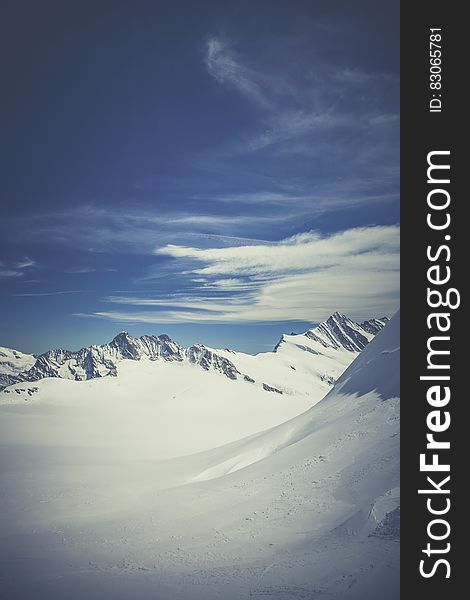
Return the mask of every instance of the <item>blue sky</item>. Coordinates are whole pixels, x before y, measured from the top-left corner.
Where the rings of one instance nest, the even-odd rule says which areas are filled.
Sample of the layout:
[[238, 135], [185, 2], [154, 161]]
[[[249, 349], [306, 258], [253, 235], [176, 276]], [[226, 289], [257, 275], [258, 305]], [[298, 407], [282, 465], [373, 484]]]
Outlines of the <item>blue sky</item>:
[[399, 303], [399, 48], [398, 3], [316, 1], [302, 2], [102, 2], [56, 2], [15, 4], [2, 20], [2, 64], [7, 92], [0, 116], [2, 128], [2, 218], [0, 224], [1, 344], [36, 353], [57, 346], [74, 348], [107, 340], [124, 328], [134, 334], [167, 332], [182, 343], [200, 342], [257, 352], [272, 347], [282, 331], [299, 331], [339, 310], [357, 319], [393, 314]]

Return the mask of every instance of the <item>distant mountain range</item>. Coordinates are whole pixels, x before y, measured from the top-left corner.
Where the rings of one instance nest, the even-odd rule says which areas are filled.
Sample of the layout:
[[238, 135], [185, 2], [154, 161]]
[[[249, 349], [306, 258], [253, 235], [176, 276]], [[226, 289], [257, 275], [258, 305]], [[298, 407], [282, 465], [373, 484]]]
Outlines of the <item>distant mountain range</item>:
[[[283, 335], [272, 352], [251, 355], [227, 349], [213, 349], [198, 343], [185, 348], [166, 335], [145, 335], [135, 339], [126, 332], [119, 333], [110, 343], [86, 347], [76, 351], [60, 349], [50, 350], [37, 356], [24, 354], [15, 350], [0, 347], [0, 389], [27, 382], [35, 382], [45, 378], [59, 378], [80, 381], [118, 375], [119, 363], [124, 360], [141, 361], [162, 361], [192, 364], [206, 371], [215, 371], [232, 380], [241, 379], [249, 383], [261, 385], [266, 392], [291, 393], [299, 390], [299, 379], [306, 376], [314, 379], [322, 386], [325, 393], [355, 357], [387, 323], [387, 317], [357, 323], [336, 311], [332, 316], [317, 326], [301, 334]], [[300, 386], [300, 392], [313, 384], [311, 380]]]

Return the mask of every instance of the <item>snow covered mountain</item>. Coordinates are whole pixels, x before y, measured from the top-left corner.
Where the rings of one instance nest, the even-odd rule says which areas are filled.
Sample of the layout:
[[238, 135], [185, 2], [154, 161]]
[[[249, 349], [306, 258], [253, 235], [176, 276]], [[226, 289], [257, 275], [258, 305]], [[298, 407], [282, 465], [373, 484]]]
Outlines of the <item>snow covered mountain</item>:
[[19, 376], [20, 374], [28, 371], [35, 363], [36, 359], [33, 355], [25, 354], [15, 350], [3, 347], [0, 347], [0, 390], [21, 380]]
[[227, 350], [217, 349], [217, 353], [231, 361], [240, 372], [247, 373], [257, 381], [262, 381], [279, 393], [290, 395], [307, 394], [317, 401], [326, 394], [337, 379], [362, 350], [387, 323], [389, 318], [373, 319], [360, 324], [354, 322], [337, 311], [325, 321], [302, 334], [283, 335], [273, 351], [253, 355]]
[[[301, 397], [269, 394], [242, 378], [235, 382], [215, 371], [205, 371], [185, 361], [122, 360], [119, 377], [97, 378], [82, 382], [53, 378], [37, 382], [39, 401], [0, 405], [2, 499], [0, 579], [7, 598], [126, 599], [228, 600], [326, 598], [334, 600], [397, 600], [399, 596], [399, 314], [360, 352], [335, 347], [328, 333], [314, 333], [328, 345], [304, 336], [288, 336], [273, 355], [281, 357], [294, 342], [304, 338], [326, 350], [348, 352], [356, 358], [322, 400], [290, 419], [279, 419], [275, 426], [260, 432], [259, 424], [275, 410], [283, 410]], [[206, 424], [201, 436], [210, 438], [206, 451], [162, 461], [162, 444], [184, 444]], [[232, 422], [241, 411], [240, 427], [253, 426], [252, 435], [214, 447], [214, 435]], [[148, 445], [138, 454], [135, 450], [145, 437]], [[319, 356], [297, 348], [306, 358]], [[344, 343], [358, 343], [354, 333]], [[208, 412], [200, 415], [209, 400]], [[178, 411], [169, 419], [170, 410]]]
[[312, 388], [312, 377], [322, 397], [340, 374], [386, 323], [388, 318], [374, 319], [358, 324], [337, 312], [324, 322], [303, 334], [283, 335], [273, 352], [261, 353], [255, 356], [229, 350], [215, 350], [198, 343], [185, 349], [167, 335], [132, 337], [126, 332], [120, 332], [110, 343], [90, 346], [77, 351], [59, 349], [47, 351], [36, 358], [4, 348], [5, 362], [0, 365], [0, 389], [23, 382], [34, 382], [50, 377], [81, 381], [110, 376], [117, 376], [120, 362], [125, 360], [183, 362], [198, 366], [206, 371], [215, 371], [232, 380], [241, 379], [248, 382], [261, 385], [265, 391], [282, 394], [305, 393]]
[[[118, 363], [124, 360], [158, 360], [186, 362], [198, 365], [206, 370], [216, 370], [231, 379], [236, 379], [239, 374], [232, 363], [202, 345], [194, 345], [185, 349], [166, 335], [154, 336], [145, 335], [137, 339], [132, 337], [126, 332], [120, 332], [110, 343], [83, 348], [78, 351], [73, 351], [60, 349], [50, 350], [38, 356], [32, 364], [18, 361], [15, 371], [10, 378], [9, 384], [23, 382], [32, 382], [49, 377], [68, 379], [80, 381], [109, 376], [118, 376]], [[24, 364], [26, 368], [22, 369], [20, 364]], [[11, 355], [16, 351], [9, 351]]]
[[306, 332], [304, 335], [315, 342], [319, 343], [323, 348], [332, 348], [336, 349], [343, 348], [352, 352], [361, 352], [370, 341], [385, 325], [388, 321], [387, 316], [380, 319], [372, 319], [359, 324], [354, 322], [339, 312], [335, 312], [332, 316], [315, 328]]

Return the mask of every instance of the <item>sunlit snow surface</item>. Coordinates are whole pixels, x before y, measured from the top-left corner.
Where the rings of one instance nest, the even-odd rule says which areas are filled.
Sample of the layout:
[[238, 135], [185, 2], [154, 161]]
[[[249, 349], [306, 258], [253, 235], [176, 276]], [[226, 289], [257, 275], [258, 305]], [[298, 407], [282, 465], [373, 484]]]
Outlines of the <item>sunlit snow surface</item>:
[[[156, 363], [125, 363], [119, 377], [83, 382], [41, 380], [34, 401], [0, 406], [2, 504], [0, 570], [5, 598], [63, 599], [105, 598], [162, 600], [272, 598], [281, 600], [315, 598], [367, 600], [398, 598], [399, 448], [399, 319], [397, 315], [358, 356], [326, 397], [314, 406], [307, 395], [282, 395], [266, 392], [246, 382], [233, 382], [216, 373], [203, 372], [190, 365], [159, 364], [156, 378]], [[212, 448], [190, 456], [156, 461], [157, 458]], [[247, 438], [213, 449], [226, 440], [250, 434]], [[254, 433], [280, 422], [268, 431]]]

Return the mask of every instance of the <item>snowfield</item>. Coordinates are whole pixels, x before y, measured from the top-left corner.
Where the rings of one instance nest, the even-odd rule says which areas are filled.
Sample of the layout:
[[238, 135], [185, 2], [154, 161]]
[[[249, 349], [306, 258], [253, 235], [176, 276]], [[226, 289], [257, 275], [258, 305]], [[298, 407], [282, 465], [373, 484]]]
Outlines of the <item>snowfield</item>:
[[308, 393], [289, 397], [264, 391], [262, 387], [243, 381], [234, 382], [216, 372], [206, 372], [191, 364], [160, 361], [122, 361], [119, 377], [99, 378], [79, 382], [56, 378], [44, 379], [33, 384], [19, 384], [1, 393], [1, 439], [9, 443], [27, 443], [42, 446], [61, 446], [108, 448], [125, 454], [154, 459], [166, 458], [198, 452], [233, 441], [281, 423], [306, 410], [318, 399], [318, 395]]
[[[297, 599], [394, 600], [399, 598], [399, 314], [366, 346], [320, 402], [317, 393], [276, 394], [243, 380], [233, 381], [216, 372], [200, 370], [196, 365], [144, 361], [119, 363], [119, 376], [79, 382], [57, 379], [35, 381], [36, 392], [2, 392], [0, 411], [2, 502], [0, 572], [5, 597], [12, 599], [43, 599], [190, 600]], [[232, 362], [245, 372], [244, 357]], [[15, 386], [26, 390], [34, 384]]]

